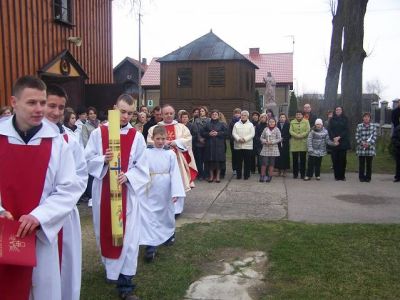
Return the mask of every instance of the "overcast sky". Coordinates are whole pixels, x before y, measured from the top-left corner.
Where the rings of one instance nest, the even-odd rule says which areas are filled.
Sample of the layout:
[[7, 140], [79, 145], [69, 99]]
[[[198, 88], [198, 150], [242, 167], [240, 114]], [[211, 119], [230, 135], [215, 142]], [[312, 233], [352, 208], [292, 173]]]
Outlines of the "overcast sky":
[[[299, 93], [323, 93], [329, 53], [332, 26], [329, 0], [249, 0], [245, 1], [231, 0], [142, 0], [142, 55], [149, 63], [153, 57], [161, 57], [187, 44], [212, 30], [215, 34], [242, 54], [248, 53], [248, 48], [259, 47], [261, 53], [292, 52], [294, 39], [294, 87]], [[365, 21], [365, 31], [364, 48], [369, 55], [364, 62], [364, 88], [367, 81], [379, 81], [382, 87], [381, 99], [390, 101], [400, 97], [400, 0], [369, 0]], [[137, 12], [132, 12], [122, 3], [130, 0], [113, 0], [113, 65], [117, 65], [124, 57], [129, 56], [138, 59], [138, 19]]]

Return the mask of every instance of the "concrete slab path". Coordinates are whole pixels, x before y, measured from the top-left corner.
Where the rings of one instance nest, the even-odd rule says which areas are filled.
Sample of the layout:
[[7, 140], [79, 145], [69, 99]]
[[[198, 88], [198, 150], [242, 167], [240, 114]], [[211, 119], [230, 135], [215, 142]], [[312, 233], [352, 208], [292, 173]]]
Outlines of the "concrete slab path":
[[220, 183], [210, 183], [206, 181], [196, 182], [196, 188], [188, 192], [184, 212], [178, 222], [178, 227], [180, 223], [216, 220], [237, 219], [286, 220], [316, 223], [400, 223], [400, 184], [392, 182], [393, 175], [374, 174], [371, 183], [360, 183], [356, 173], [346, 173], [347, 181], [335, 181], [332, 174], [322, 174], [321, 181], [312, 180], [307, 182], [300, 179], [293, 179], [289, 173], [287, 177], [274, 177], [271, 183], [258, 183], [259, 175], [253, 175], [247, 180], [237, 180], [231, 173]]

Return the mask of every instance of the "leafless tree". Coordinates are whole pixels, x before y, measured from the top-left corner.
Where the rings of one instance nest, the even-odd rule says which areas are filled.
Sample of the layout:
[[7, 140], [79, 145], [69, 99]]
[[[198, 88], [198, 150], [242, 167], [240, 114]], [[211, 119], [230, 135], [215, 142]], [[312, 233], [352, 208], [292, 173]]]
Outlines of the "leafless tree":
[[378, 79], [373, 79], [375, 80], [370, 80], [366, 82], [365, 90], [366, 92], [371, 94], [375, 94], [379, 96], [381, 96], [382, 91], [383, 93], [384, 88], [381, 83]]
[[343, 64], [341, 81], [342, 97], [344, 109], [349, 116], [349, 124], [350, 128], [352, 145], [354, 146], [354, 139], [357, 123], [361, 120], [362, 108], [362, 85], [363, 63], [366, 56], [366, 52], [363, 48], [364, 32], [364, 19], [368, 2], [368, 0], [352, 0], [350, 1], [345, 1], [344, 7], [345, 13], [343, 37]]
[[325, 111], [334, 107], [337, 103], [338, 87], [340, 75], [341, 68], [343, 60], [342, 51], [343, 28], [344, 26], [344, 0], [329, 0], [332, 16], [332, 30], [330, 52], [329, 61], [325, 85], [324, 98], [324, 107]]

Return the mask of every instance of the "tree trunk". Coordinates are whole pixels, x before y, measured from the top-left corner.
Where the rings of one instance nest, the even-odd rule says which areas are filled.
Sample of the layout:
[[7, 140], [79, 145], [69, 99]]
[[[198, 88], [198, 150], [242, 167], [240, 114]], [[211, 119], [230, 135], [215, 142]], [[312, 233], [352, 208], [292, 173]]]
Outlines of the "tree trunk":
[[343, 58], [342, 78], [341, 83], [343, 105], [345, 114], [349, 117], [350, 137], [353, 149], [355, 145], [354, 137], [357, 124], [361, 121], [362, 107], [362, 80], [363, 62], [366, 56], [366, 52], [363, 48], [364, 28], [364, 19], [368, 0], [352, 0], [350, 1], [345, 1], [344, 8], [345, 12], [344, 29]]
[[337, 3], [336, 11], [333, 16], [332, 23], [332, 32], [331, 41], [329, 62], [327, 74], [326, 79], [324, 95], [324, 103], [323, 108], [325, 112], [334, 108], [335, 105], [337, 105], [337, 96], [340, 72], [342, 64], [343, 59], [342, 54], [342, 38], [344, 22], [344, 0], [338, 0]]

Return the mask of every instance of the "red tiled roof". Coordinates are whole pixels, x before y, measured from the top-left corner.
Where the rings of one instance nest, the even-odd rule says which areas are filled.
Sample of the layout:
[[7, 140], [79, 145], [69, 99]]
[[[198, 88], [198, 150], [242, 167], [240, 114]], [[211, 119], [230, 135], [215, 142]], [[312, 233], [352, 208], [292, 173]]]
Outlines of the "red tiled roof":
[[[249, 54], [243, 54], [246, 58], [259, 67], [259, 69], [256, 69], [256, 84], [264, 84], [263, 78], [267, 76], [267, 72], [271, 72], [277, 83], [293, 83], [293, 53], [273, 53], [271, 54], [258, 54], [250, 56]], [[159, 58], [153, 58], [146, 71], [143, 77], [141, 82], [142, 86], [160, 86], [160, 63], [156, 61]]]
[[148, 66], [146, 71], [143, 76], [141, 80], [141, 85], [144, 86], [159, 86], [160, 84], [160, 64], [161, 63], [157, 62], [158, 57], [154, 57]]
[[293, 53], [272, 53], [270, 54], [257, 54], [253, 55], [245, 54], [246, 59], [247, 58], [259, 67], [259, 69], [256, 69], [256, 83], [264, 83], [263, 78], [267, 76], [267, 72], [271, 72], [277, 83], [293, 83]]

